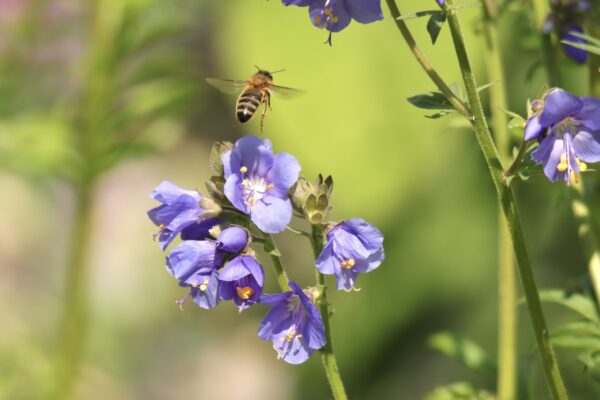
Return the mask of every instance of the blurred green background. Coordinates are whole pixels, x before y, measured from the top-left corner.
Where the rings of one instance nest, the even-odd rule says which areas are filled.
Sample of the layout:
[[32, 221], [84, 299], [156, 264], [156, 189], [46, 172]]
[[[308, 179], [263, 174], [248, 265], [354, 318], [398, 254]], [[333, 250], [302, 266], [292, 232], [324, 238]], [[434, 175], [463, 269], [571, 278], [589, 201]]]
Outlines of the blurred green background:
[[[208, 158], [212, 142], [251, 134], [271, 138], [275, 151], [295, 154], [309, 180], [320, 173], [333, 175], [335, 182], [333, 219], [362, 217], [381, 228], [385, 235], [386, 261], [379, 269], [358, 279], [359, 293], [333, 292], [333, 341], [350, 399], [420, 399], [438, 386], [462, 380], [494, 392], [494, 377], [474, 373], [428, 346], [430, 334], [449, 330], [474, 340], [494, 359], [496, 350], [497, 308], [497, 219], [494, 192], [474, 137], [457, 116], [434, 121], [423, 117], [428, 112], [413, 108], [405, 98], [434, 89], [402, 41], [384, 6], [384, 20], [367, 26], [355, 22], [333, 38], [333, 47], [325, 46], [326, 32], [311, 26], [306, 8], [284, 7], [279, 1], [249, 0], [0, 0], [0, 327], [0, 399], [47, 399], [55, 392], [58, 359], [72, 350], [81, 361], [75, 372], [73, 399], [327, 399], [330, 395], [318, 356], [297, 367], [278, 361], [270, 343], [260, 342], [255, 331], [267, 308], [259, 305], [241, 315], [228, 302], [209, 312], [186, 303], [182, 313], [173, 301], [186, 294], [165, 271], [163, 254], [151, 239], [155, 229], [145, 212], [156, 205], [147, 194], [165, 178], [185, 187], [202, 189], [209, 175]], [[536, 176], [518, 191], [536, 275], [541, 287], [577, 286], [586, 272], [564, 188]], [[305, 95], [290, 101], [275, 97], [262, 136], [257, 119], [242, 127], [234, 122], [234, 96], [226, 96], [205, 84], [204, 77], [247, 79], [256, 65], [269, 70], [287, 69], [275, 77], [275, 83], [305, 90]], [[526, 78], [537, 57], [535, 38], [528, 39], [532, 20], [526, 9], [507, 12], [502, 27], [511, 110], [525, 115], [525, 99], [537, 96], [543, 84], [540, 70]], [[423, 19], [408, 22], [433, 63], [450, 83], [459, 79], [447, 26], [433, 49]], [[313, 266], [309, 244], [286, 232], [277, 238], [290, 275], [305, 286], [313, 283]], [[520, 307], [519, 360], [536, 399], [547, 399], [525, 309]], [[600, 398], [598, 384], [569, 351], [558, 353], [572, 399]], [[89, 217], [80, 294], [67, 294], [73, 243], [82, 238], [76, 229], [82, 190], [91, 195], [84, 211]], [[486, 83], [478, 8], [462, 11], [480, 83]], [[81, 312], [83, 346], [61, 344], [62, 324], [71, 312]], [[586, 85], [586, 70], [564, 62], [570, 89], [583, 96]], [[412, 0], [399, 3], [405, 13], [435, 6]], [[558, 308], [547, 307], [551, 327], [568, 317]], [[271, 275], [269, 291], [277, 290]]]

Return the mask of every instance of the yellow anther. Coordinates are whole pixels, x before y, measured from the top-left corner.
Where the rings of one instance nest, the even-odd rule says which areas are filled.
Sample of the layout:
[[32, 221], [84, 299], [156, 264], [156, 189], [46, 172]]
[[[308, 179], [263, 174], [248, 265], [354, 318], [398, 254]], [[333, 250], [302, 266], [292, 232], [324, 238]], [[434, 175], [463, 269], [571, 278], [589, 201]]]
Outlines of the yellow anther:
[[562, 163], [566, 163], [567, 161], [567, 157], [566, 153], [562, 153], [560, 157], [560, 162]]
[[166, 229], [166, 226], [162, 224], [160, 224], [158, 228], [159, 231], [162, 231]]
[[321, 18], [320, 16], [316, 16], [314, 19], [314, 23], [318, 25], [322, 24], [321, 23]]
[[330, 18], [331, 22], [335, 24], [336, 23], [338, 22], [339, 18], [336, 16], [331, 16]]
[[579, 176], [581, 176], [573, 171], [571, 171], [570, 178], [570, 182], [573, 183], [578, 184], [579, 182]]
[[569, 165], [565, 162], [561, 162], [557, 165], [557, 169], [559, 172], [563, 172], [567, 170], [568, 166]]
[[242, 166], [240, 169], [240, 171], [243, 175], [244, 174], [247, 172], [248, 168], [246, 166]]
[[355, 264], [355, 260], [351, 259], [346, 259], [348, 260], [344, 260], [340, 263], [342, 268], [347, 269], [351, 269]]
[[332, 12], [333, 12], [331, 8], [327, 8], [324, 10], [324, 14], [328, 16], [332, 14]]
[[243, 179], [242, 182], [242, 186], [248, 186], [249, 184], [249, 183], [248, 179]]
[[587, 164], [583, 162], [580, 162], [578, 163], [580, 172], [583, 172], [587, 170]]
[[287, 339], [290, 343], [294, 338], [295, 336], [293, 331], [292, 331], [287, 334]]
[[275, 185], [274, 187], [274, 184], [269, 184], [268, 186], [267, 184], [267, 189], [270, 190], [274, 189]]
[[237, 287], [236, 290], [238, 297], [244, 300], [248, 300], [254, 293], [254, 290], [250, 287]]
[[206, 291], [209, 282], [208, 279], [205, 279], [199, 287], [199, 288], [202, 292]]

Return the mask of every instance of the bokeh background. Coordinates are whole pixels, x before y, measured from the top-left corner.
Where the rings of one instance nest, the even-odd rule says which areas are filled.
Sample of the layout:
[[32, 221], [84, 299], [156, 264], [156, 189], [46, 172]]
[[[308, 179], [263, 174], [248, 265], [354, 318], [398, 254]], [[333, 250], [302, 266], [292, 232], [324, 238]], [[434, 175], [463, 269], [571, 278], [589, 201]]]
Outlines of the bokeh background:
[[[185, 187], [202, 189], [209, 175], [208, 159], [212, 142], [252, 134], [271, 138], [275, 151], [295, 154], [309, 180], [319, 173], [334, 175], [333, 220], [361, 216], [381, 228], [385, 235], [386, 261], [379, 269], [358, 279], [359, 293], [332, 292], [334, 348], [351, 399], [420, 399], [440, 385], [464, 380], [493, 393], [494, 376], [473, 372], [429, 346], [430, 335], [447, 330], [471, 339], [495, 360], [497, 319], [497, 213], [494, 192], [473, 135], [459, 118], [428, 119], [405, 98], [434, 89], [402, 41], [385, 7], [383, 21], [364, 26], [355, 22], [334, 37], [332, 47], [323, 44], [327, 33], [311, 26], [306, 8], [285, 7], [277, 0], [0, 0], [0, 396], [3, 400], [60, 398], [60, 363], [66, 353], [81, 361], [74, 373], [74, 399], [328, 399], [329, 392], [318, 356], [297, 367], [278, 361], [270, 344], [256, 337], [257, 324], [268, 309], [259, 305], [241, 314], [228, 302], [207, 313], [188, 302], [181, 312], [174, 301], [186, 294], [165, 271], [163, 254], [151, 238], [155, 228], [145, 214], [154, 204], [147, 194], [165, 178]], [[536, 276], [541, 287], [578, 287], [586, 272], [564, 188], [536, 176], [518, 189], [519, 200]], [[503, 17], [502, 30], [511, 110], [525, 116], [525, 99], [537, 96], [543, 85], [542, 70], [532, 68], [538, 58], [527, 7], [515, 7]], [[275, 98], [261, 135], [257, 119], [242, 127], [234, 122], [234, 96], [227, 96], [206, 85], [204, 77], [247, 79], [256, 65], [269, 70], [285, 68], [274, 81], [307, 92], [294, 100]], [[547, 399], [525, 308], [519, 307], [519, 361], [535, 399]], [[305, 285], [313, 284], [312, 253], [304, 240], [286, 232], [277, 238], [291, 277]], [[449, 82], [460, 79], [446, 26], [436, 46], [432, 47], [422, 19], [409, 22], [434, 65]], [[572, 399], [600, 398], [597, 380], [577, 362], [575, 352], [558, 352]], [[478, 8], [462, 11], [479, 82], [486, 83]], [[585, 95], [586, 69], [562, 60], [569, 90]], [[558, 307], [546, 306], [551, 327], [569, 317]], [[405, 13], [435, 6], [414, 0], [400, 2]], [[65, 322], [75, 315], [80, 323], [65, 344]], [[83, 263], [73, 272], [72, 263], [79, 253]], [[267, 284], [270, 292], [277, 289], [272, 275]]]

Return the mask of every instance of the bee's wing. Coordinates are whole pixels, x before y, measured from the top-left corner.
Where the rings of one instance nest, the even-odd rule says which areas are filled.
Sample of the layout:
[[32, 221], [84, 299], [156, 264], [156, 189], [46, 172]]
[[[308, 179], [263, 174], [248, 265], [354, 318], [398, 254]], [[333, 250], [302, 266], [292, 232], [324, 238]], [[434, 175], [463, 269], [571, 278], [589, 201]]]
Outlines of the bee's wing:
[[238, 94], [249, 82], [242, 80], [232, 80], [213, 78], [206, 78], [207, 83], [216, 88], [220, 90], [221, 92], [229, 94]]
[[270, 88], [271, 91], [284, 98], [292, 98], [301, 95], [306, 92], [301, 90], [292, 88], [275, 85], [271, 85]]

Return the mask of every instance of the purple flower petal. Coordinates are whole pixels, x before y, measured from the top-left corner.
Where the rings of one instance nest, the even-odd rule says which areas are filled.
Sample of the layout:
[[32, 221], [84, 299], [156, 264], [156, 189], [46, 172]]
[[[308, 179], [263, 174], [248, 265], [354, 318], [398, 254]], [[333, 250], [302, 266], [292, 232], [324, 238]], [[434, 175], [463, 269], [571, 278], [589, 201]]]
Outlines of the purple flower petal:
[[583, 102], [576, 96], [561, 89], [553, 89], [546, 97], [544, 103], [544, 108], [539, 118], [540, 125], [545, 126], [553, 125], [570, 116], [580, 111], [583, 107]]
[[222, 281], [235, 281], [240, 279], [250, 274], [251, 273], [243, 259], [245, 257], [238, 256], [228, 262], [219, 273], [219, 279]]
[[555, 135], [551, 134], [546, 137], [541, 143], [539, 147], [531, 153], [532, 158], [539, 164], [544, 164], [544, 173], [551, 181], [555, 181], [564, 175], [557, 170], [557, 166], [560, 161], [560, 157], [564, 150], [564, 140], [555, 138]]
[[336, 257], [333, 251], [333, 244], [330, 242], [328, 242], [321, 253], [317, 259], [315, 263], [316, 267], [322, 274], [326, 274], [330, 275], [335, 274], [339, 267], [339, 261]]
[[[588, 52], [582, 49], [577, 48], [567, 44], [562, 43], [563, 50], [568, 57], [577, 63], [582, 64], [586, 62], [588, 58]], [[568, 32], [565, 32], [560, 35], [561, 42], [562, 40], [569, 41], [575, 43], [585, 44], [587, 43], [585, 39], [575, 36], [571, 32], [583, 33], [583, 29], [575, 25], [572, 25], [568, 28]]]
[[241, 184], [242, 182], [238, 175], [232, 173], [227, 179], [224, 187], [224, 191], [225, 195], [230, 202], [239, 210], [247, 214], [249, 212], [247, 204], [244, 202], [244, 198], [243, 189]]
[[283, 199], [273, 196], [268, 195], [253, 205], [250, 213], [251, 219], [262, 232], [269, 233], [278, 233], [283, 231], [292, 219], [292, 207], [289, 199]]
[[[273, 337], [275, 329], [283, 324], [289, 326], [291, 322], [291, 318], [290, 314], [285, 305], [283, 303], [272, 308], [262, 320], [259, 326], [258, 332], [258, 336], [263, 340], [269, 340]], [[290, 291], [285, 293], [291, 293]], [[289, 297], [289, 295], [285, 298]], [[262, 303], [262, 297], [261, 300]]]
[[229, 152], [225, 153], [222, 157], [225, 173], [224, 175], [227, 180], [233, 174], [240, 174], [241, 167], [245, 167], [256, 174], [264, 176], [271, 167], [273, 163], [272, 149], [271, 142], [267, 139], [262, 140], [254, 136], [246, 136], [239, 139], [235, 144], [234, 148]]
[[282, 3], [287, 6], [291, 5], [300, 6], [302, 7], [310, 5], [310, 4], [312, 0], [282, 0]]
[[572, 143], [575, 154], [583, 161], [588, 162], [600, 162], [600, 131], [592, 133], [584, 131], [580, 131], [572, 138]]
[[172, 250], [167, 259], [167, 269], [170, 274], [182, 282], [189, 284], [196, 284], [195, 280], [188, 282], [186, 281], [195, 274], [211, 274], [215, 268], [215, 264], [218, 260], [216, 246], [215, 242], [205, 241], [184, 241]]
[[574, 117], [581, 122], [584, 126], [588, 128], [592, 131], [596, 131], [600, 130], [600, 99], [591, 97], [581, 97], [583, 104], [583, 108]]
[[194, 198], [198, 201], [202, 198], [197, 191], [191, 190], [187, 190], [183, 189], [171, 182], [167, 180], [165, 180], [158, 185], [150, 194], [152, 198], [164, 204], [171, 204], [175, 202], [180, 196], [185, 194]]
[[347, 10], [351, 17], [358, 22], [365, 24], [373, 22], [378, 20], [382, 20], [383, 18], [380, 2], [379, 0], [346, 0], [345, 2]]
[[331, 32], [338, 32], [342, 30], [350, 24], [351, 18], [343, 1], [341, 0], [331, 0], [328, 2], [320, 1], [316, 1], [311, 4], [309, 9], [309, 13], [312, 23], [319, 28], [324, 28]]
[[217, 245], [220, 250], [225, 251], [232, 253], [238, 253], [245, 249], [248, 243], [249, 237], [248, 233], [245, 229], [236, 226], [232, 226], [222, 231], [219, 235], [217, 239]]
[[223, 221], [217, 218], [209, 218], [196, 223], [192, 224], [181, 230], [181, 238], [183, 241], [190, 240], [200, 240], [211, 239], [212, 237], [209, 231], [214, 227], [223, 223]]
[[531, 140], [536, 139], [541, 136], [546, 128], [539, 123], [539, 116], [534, 114], [527, 122], [525, 128], [525, 132], [524, 141], [528, 141]]
[[266, 174], [267, 181], [274, 183], [274, 191], [278, 197], [286, 197], [288, 191], [291, 187], [298, 179], [299, 172], [302, 170], [296, 158], [289, 154], [285, 153], [281, 153], [274, 156], [274, 160], [273, 165], [269, 172]]
[[354, 235], [359, 239], [366, 249], [373, 251], [377, 250], [383, 246], [383, 235], [379, 229], [360, 218], [352, 218], [344, 221], [340, 226], [344, 230]]
[[205, 277], [205, 279], [200, 283], [207, 286], [193, 287], [190, 293], [193, 300], [200, 308], [206, 309], [210, 309], [215, 307], [219, 302], [219, 282], [217, 278], [217, 272], [215, 269], [212, 274]]

